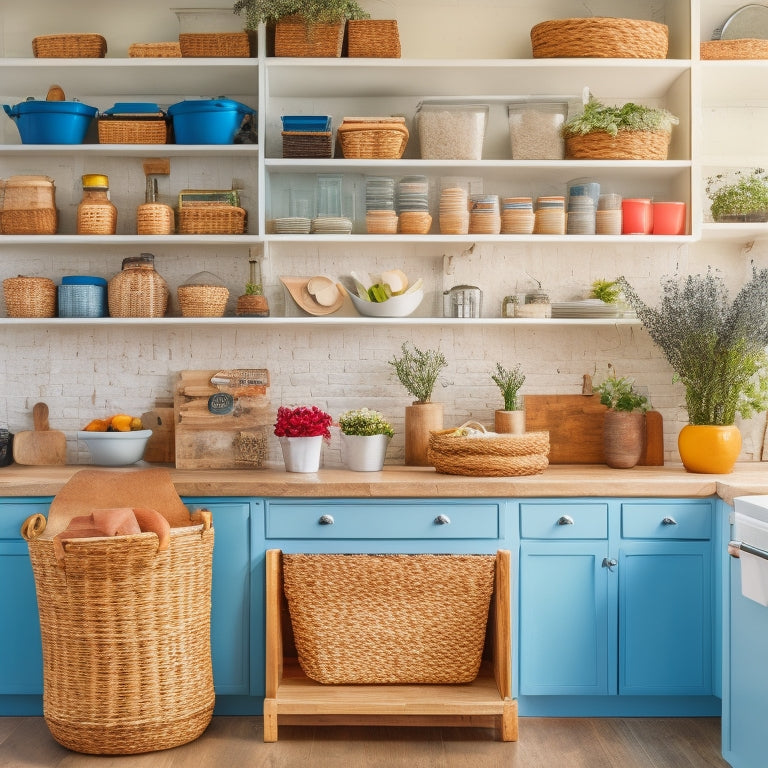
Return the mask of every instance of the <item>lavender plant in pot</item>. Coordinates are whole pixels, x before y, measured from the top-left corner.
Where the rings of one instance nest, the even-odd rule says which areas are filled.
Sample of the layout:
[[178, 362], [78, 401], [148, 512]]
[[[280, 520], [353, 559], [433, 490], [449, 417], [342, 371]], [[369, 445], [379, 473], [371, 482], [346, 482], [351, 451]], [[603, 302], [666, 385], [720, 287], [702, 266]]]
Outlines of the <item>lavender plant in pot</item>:
[[345, 411], [338, 419], [341, 435], [341, 457], [347, 468], [356, 471], [380, 471], [383, 467], [389, 442], [394, 434], [393, 428], [380, 412], [366, 408]]
[[525, 376], [519, 363], [509, 369], [505, 369], [500, 362], [496, 362], [496, 372], [491, 375], [492, 379], [500, 389], [504, 403], [504, 408], [495, 410], [494, 427], [497, 433], [523, 434], [525, 430], [525, 416], [519, 391], [525, 381]]
[[603, 445], [606, 465], [613, 468], [633, 468], [642, 456], [645, 440], [645, 413], [649, 408], [648, 398], [635, 388], [634, 380], [626, 377], [619, 377], [613, 369], [609, 374], [596, 388], [599, 395], [601, 404], [607, 406], [603, 430]]

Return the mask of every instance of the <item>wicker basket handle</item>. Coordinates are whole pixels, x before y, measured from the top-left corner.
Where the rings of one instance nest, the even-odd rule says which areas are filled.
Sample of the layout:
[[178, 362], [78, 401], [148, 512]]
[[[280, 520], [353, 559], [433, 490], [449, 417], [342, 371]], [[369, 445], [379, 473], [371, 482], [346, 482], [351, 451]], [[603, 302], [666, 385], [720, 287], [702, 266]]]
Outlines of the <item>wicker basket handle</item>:
[[35, 539], [45, 530], [47, 523], [47, 518], [39, 512], [30, 516], [22, 523], [20, 531], [23, 538], [27, 541]]
[[204, 525], [202, 531], [205, 532], [209, 530], [212, 526], [212, 514], [210, 510], [204, 509], [200, 509], [191, 514], [192, 523]]

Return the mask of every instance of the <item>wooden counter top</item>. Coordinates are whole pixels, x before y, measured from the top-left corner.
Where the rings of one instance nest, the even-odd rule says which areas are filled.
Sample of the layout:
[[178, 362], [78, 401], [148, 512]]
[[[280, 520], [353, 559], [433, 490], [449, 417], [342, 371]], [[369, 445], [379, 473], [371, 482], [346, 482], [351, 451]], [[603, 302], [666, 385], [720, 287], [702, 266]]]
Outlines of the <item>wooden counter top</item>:
[[[396, 466], [388, 466], [381, 472], [357, 472], [333, 468], [309, 474], [287, 473], [282, 466], [255, 470], [178, 470], [168, 466], [178, 493], [183, 496], [236, 497], [343, 497], [366, 498], [405, 497], [422, 498], [463, 497], [693, 497], [717, 494], [730, 504], [737, 495], [768, 494], [768, 464], [755, 462], [737, 465], [733, 473], [725, 475], [690, 474], [680, 465], [626, 469], [611, 469], [604, 465], [552, 465], [542, 474], [524, 477], [492, 478], [443, 475], [431, 468]], [[75, 471], [98, 468], [85, 465], [38, 467], [13, 465], [0, 469], [0, 497], [54, 496]], [[150, 465], [137, 464], [117, 471], [130, 472]]]

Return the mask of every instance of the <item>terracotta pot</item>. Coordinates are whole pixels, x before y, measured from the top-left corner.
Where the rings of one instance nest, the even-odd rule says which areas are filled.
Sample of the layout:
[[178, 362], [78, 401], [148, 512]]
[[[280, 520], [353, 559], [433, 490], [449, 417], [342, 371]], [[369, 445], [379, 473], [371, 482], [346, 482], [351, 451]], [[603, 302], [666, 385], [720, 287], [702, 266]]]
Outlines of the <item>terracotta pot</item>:
[[341, 458], [347, 468], [354, 471], [380, 471], [383, 467], [388, 445], [391, 439], [388, 435], [380, 434], [367, 436], [357, 435], [348, 435], [341, 432]]
[[317, 472], [319, 468], [323, 437], [319, 435], [310, 437], [278, 437], [282, 450], [286, 471], [290, 472], [305, 473]]
[[611, 468], [632, 468], [637, 464], [643, 454], [645, 435], [645, 415], [641, 412], [635, 412], [617, 411], [608, 409], [605, 413], [603, 431], [603, 444], [605, 463]]
[[495, 411], [494, 428], [496, 433], [519, 434], [525, 434], [525, 412], [521, 410], [509, 411], [500, 409]]
[[684, 466], [688, 472], [711, 474], [726, 474], [731, 472], [741, 450], [742, 440], [740, 430], [734, 425], [725, 426], [711, 425], [686, 425], [678, 435], [678, 449]]
[[242, 295], [237, 298], [236, 315], [241, 316], [269, 316], [269, 308], [266, 296], [260, 295]]
[[415, 403], [405, 408], [405, 465], [412, 466], [431, 466], [427, 456], [430, 431], [440, 431], [443, 427], [443, 403]]

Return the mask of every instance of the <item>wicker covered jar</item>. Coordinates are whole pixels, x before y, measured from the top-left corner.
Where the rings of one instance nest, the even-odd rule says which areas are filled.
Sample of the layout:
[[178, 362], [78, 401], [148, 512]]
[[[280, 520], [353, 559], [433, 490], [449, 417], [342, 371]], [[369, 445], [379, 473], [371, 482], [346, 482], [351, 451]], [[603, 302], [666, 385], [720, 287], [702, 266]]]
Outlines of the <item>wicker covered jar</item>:
[[117, 209], [110, 199], [108, 177], [101, 174], [86, 174], [82, 176], [83, 195], [77, 210], [77, 235], [112, 235], [116, 233], [117, 217]]
[[18, 276], [3, 280], [3, 290], [8, 317], [15, 318], [49, 318], [56, 316], [56, 299], [57, 291], [55, 283], [50, 278], [40, 277]]
[[144, 253], [137, 257], [130, 257], [123, 260], [122, 270], [108, 282], [108, 307], [110, 317], [163, 317], [167, 311], [169, 292], [167, 284], [163, 277], [155, 271], [153, 254]]

